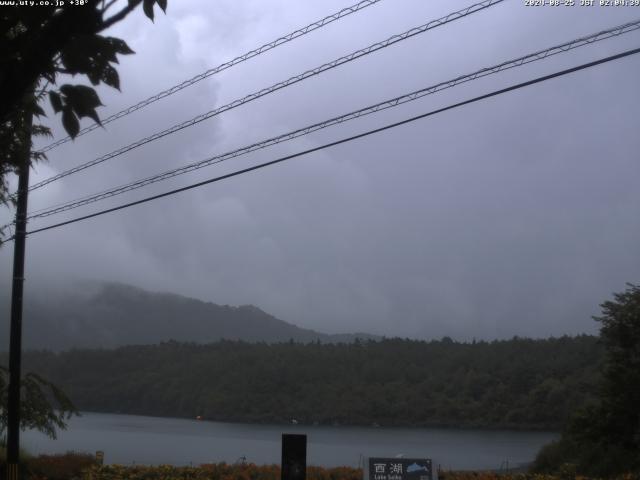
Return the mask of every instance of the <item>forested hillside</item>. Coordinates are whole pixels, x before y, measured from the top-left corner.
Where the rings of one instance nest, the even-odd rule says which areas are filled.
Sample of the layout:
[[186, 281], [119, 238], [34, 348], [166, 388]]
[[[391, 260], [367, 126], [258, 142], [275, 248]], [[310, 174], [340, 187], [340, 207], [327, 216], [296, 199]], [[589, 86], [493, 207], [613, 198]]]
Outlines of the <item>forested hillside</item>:
[[[25, 305], [23, 342], [26, 349], [44, 349], [58, 351], [76, 348], [113, 348], [126, 345], [154, 344], [172, 340], [187, 342], [207, 343], [223, 339], [257, 342], [282, 342], [291, 339], [301, 342], [319, 341], [324, 342], [346, 342], [355, 340], [355, 335], [345, 334], [330, 335], [299, 327], [279, 319], [252, 305], [234, 306], [216, 304], [174, 294], [151, 292], [129, 285], [121, 284], [88, 282], [69, 288], [34, 294]], [[0, 311], [9, 312], [9, 299], [6, 294], [0, 297]], [[0, 332], [9, 332], [8, 323], [9, 316], [0, 316]], [[377, 338], [363, 333], [357, 333], [360, 338]]]
[[414, 426], [460, 426], [559, 429], [573, 410], [591, 397], [602, 352], [594, 336], [540, 340], [519, 339], [462, 344], [446, 339], [429, 342], [396, 339], [351, 344], [289, 343], [273, 344], [226, 341], [204, 345], [171, 342], [153, 346], [133, 346], [110, 350], [78, 350], [61, 353], [31, 352], [24, 355], [24, 369], [40, 373], [64, 389], [81, 410], [193, 418], [199, 415], [209, 420], [252, 422], [290, 422], [293, 418], [302, 423]]

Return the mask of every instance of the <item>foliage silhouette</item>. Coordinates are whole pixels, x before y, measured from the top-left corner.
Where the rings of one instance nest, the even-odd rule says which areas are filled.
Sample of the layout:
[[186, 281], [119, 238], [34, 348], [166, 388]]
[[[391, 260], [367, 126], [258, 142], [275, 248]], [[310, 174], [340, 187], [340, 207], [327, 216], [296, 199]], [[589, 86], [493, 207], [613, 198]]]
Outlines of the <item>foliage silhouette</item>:
[[585, 406], [572, 417], [561, 438], [541, 450], [534, 466], [537, 471], [544, 472], [556, 471], [564, 466], [572, 466], [578, 473], [601, 476], [609, 476], [632, 472], [640, 474], [640, 287], [629, 283], [625, 292], [614, 294], [614, 301], [607, 301], [602, 304], [602, 316], [593, 318], [601, 324], [600, 335], [605, 351], [601, 379], [595, 401]]
[[[32, 8], [0, 8], [0, 97], [0, 202], [7, 204], [14, 200], [8, 193], [7, 175], [17, 170], [26, 147], [31, 147], [31, 136], [51, 135], [49, 128], [42, 124], [31, 125], [27, 118], [45, 116], [45, 112], [39, 103], [48, 98], [55, 113], [60, 113], [64, 128], [71, 137], [76, 137], [80, 127], [80, 119], [87, 117], [96, 122], [100, 122], [96, 109], [102, 105], [98, 95], [93, 88], [85, 85], [64, 84], [55, 89], [59, 75], [85, 75], [94, 87], [100, 83], [119, 89], [120, 81], [115, 66], [118, 62], [117, 55], [134, 54], [124, 40], [99, 34], [122, 20], [141, 4], [147, 17], [154, 19], [154, 4], [166, 11], [167, 0], [130, 0], [124, 5], [114, 1], [84, 0], [83, 6], [36, 6]], [[44, 154], [33, 151], [30, 160], [35, 161], [45, 158]]]

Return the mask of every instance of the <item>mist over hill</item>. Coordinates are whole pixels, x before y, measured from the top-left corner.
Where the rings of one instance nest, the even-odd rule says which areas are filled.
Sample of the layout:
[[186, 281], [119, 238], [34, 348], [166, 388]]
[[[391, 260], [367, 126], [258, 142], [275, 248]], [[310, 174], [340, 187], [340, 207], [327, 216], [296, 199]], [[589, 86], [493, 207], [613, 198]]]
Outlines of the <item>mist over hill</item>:
[[[362, 333], [330, 335], [299, 327], [281, 320], [252, 305], [234, 306], [216, 304], [169, 293], [155, 293], [125, 284], [87, 282], [72, 289], [61, 289], [29, 296], [24, 303], [23, 330], [23, 344], [25, 349], [67, 350], [73, 348], [111, 348], [127, 345], [154, 344], [171, 340], [186, 342], [206, 343], [223, 339], [253, 342], [280, 342], [292, 339], [297, 342], [319, 341], [324, 343], [337, 342], [352, 342], [355, 338], [375, 340], [375, 336]], [[3, 313], [0, 322], [0, 330], [8, 339], [9, 299], [6, 292], [0, 302]], [[0, 350], [6, 350], [8, 345], [2, 344]]]

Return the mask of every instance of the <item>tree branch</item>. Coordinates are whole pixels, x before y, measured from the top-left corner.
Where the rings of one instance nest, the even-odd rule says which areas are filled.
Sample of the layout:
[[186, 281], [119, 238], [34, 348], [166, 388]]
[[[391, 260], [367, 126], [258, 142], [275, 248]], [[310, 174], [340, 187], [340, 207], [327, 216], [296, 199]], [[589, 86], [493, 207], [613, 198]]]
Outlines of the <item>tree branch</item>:
[[119, 0], [112, 0], [105, 5], [103, 0], [103, 4], [101, 13], [103, 14]]
[[44, 85], [44, 86], [40, 88], [40, 90], [35, 93], [36, 97], [40, 97], [42, 95], [46, 92], [46, 88], [49, 86], [50, 82], [47, 80]]
[[117, 13], [107, 19], [103, 20], [100, 31], [105, 29], [122, 20], [142, 2], [142, 0], [136, 0], [131, 2]]

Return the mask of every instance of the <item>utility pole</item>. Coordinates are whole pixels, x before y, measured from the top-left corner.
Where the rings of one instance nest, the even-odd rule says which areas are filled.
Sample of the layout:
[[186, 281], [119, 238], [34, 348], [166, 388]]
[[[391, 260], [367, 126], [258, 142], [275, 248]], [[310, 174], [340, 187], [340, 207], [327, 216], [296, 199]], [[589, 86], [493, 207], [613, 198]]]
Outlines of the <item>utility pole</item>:
[[23, 296], [27, 206], [29, 184], [32, 114], [30, 102], [25, 102], [25, 111], [22, 124], [23, 132], [21, 155], [18, 170], [18, 186], [15, 225], [13, 271], [10, 328], [8, 406], [7, 443], [7, 480], [19, 480], [20, 476], [19, 442], [20, 428], [21, 357]]

